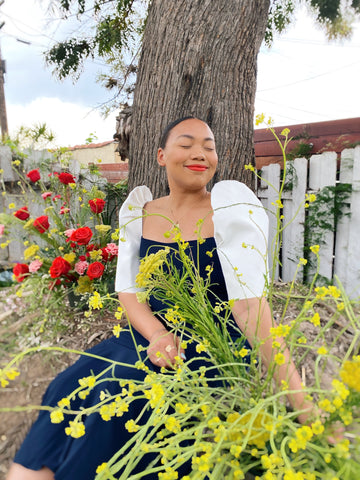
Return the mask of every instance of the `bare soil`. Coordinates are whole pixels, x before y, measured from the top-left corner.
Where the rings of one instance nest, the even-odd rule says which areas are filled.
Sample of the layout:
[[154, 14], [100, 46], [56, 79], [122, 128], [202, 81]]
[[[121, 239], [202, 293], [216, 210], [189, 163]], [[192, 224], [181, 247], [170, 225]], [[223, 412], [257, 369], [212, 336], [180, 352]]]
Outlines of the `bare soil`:
[[[27, 298], [17, 298], [14, 288], [0, 289], [0, 367], [4, 366], [13, 356], [24, 348], [39, 345], [59, 346], [82, 351], [111, 336], [113, 325], [117, 322], [112, 315], [99, 314], [95, 318], [87, 319], [82, 312], [77, 312], [69, 308], [65, 309], [61, 329], [52, 331], [52, 326], [45, 326], [45, 333], [39, 334], [39, 314], [35, 311], [29, 312]], [[19, 367], [21, 374], [5, 388], [0, 388], [0, 408], [16, 405], [40, 405], [42, 397], [49, 382], [61, 371], [76, 360], [77, 355], [51, 352], [41, 352], [24, 357]], [[1, 413], [0, 430], [0, 480], [4, 480], [12, 459], [37, 414], [35, 409], [25, 412], [11, 412]], [[319, 329], [307, 321], [300, 325], [310, 345], [315, 339], [317, 344], [331, 346], [331, 352], [341, 358], [348, 350], [353, 338], [353, 332], [346, 328], [346, 319], [337, 313], [333, 306], [320, 302], [316, 307], [323, 324], [334, 318], [334, 322], [331, 328], [327, 330], [325, 338], [317, 338]], [[314, 363], [317, 357], [316, 350], [312, 350], [299, 365], [304, 384], [312, 385], [314, 381]], [[289, 323], [297, 317], [301, 303], [301, 286], [297, 296], [290, 303], [283, 323]], [[275, 296], [275, 316], [280, 319], [284, 304], [284, 293], [289, 286], [278, 284]], [[322, 379], [324, 386], [329, 386], [338, 366], [329, 360], [324, 366], [324, 373]], [[360, 314], [359, 305], [356, 312]]]

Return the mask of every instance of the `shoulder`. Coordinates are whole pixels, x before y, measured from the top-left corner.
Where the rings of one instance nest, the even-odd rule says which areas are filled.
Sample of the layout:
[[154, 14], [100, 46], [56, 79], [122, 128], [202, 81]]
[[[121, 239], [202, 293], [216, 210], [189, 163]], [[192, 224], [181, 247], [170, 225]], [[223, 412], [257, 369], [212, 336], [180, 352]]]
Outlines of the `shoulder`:
[[164, 197], [162, 197], [152, 200], [149, 201], [144, 204], [144, 209], [147, 213], [151, 214], [156, 213], [161, 213], [165, 211], [167, 211], [168, 200], [168, 196]]

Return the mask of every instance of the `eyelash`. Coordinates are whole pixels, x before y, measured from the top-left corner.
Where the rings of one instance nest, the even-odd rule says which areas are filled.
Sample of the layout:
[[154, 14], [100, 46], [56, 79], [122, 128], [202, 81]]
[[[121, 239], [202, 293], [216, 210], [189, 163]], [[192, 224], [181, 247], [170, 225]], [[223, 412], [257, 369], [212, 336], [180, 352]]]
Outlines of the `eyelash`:
[[[210, 147], [204, 147], [205, 150], [209, 151], [213, 151], [214, 149]], [[182, 148], [189, 149], [191, 148], [191, 146], [185, 145], [181, 145]]]

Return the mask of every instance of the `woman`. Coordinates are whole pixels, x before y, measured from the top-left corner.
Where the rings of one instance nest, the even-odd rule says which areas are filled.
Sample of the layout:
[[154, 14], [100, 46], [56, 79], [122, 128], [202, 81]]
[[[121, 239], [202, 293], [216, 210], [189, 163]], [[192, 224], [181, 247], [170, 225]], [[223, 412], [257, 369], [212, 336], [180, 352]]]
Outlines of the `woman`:
[[[181, 231], [182, 238], [189, 242], [189, 248], [200, 253], [200, 270], [205, 270], [209, 258], [205, 255], [210, 251], [215, 252], [211, 264], [216, 275], [214, 299], [234, 298], [233, 314], [237, 327], [232, 327], [232, 335], [245, 335], [250, 344], [263, 339], [260, 355], [267, 366], [270, 362], [273, 354], [270, 328], [274, 326], [270, 310], [263, 293], [266, 281], [267, 218], [260, 203], [249, 189], [238, 182], [229, 181], [217, 183], [210, 195], [206, 187], [214, 175], [218, 161], [213, 133], [207, 124], [191, 116], [171, 123], [163, 133], [157, 157], [159, 165], [166, 168], [170, 194], [154, 201], [148, 187], [137, 187], [130, 195], [120, 211], [121, 240], [119, 244], [119, 258], [116, 282], [116, 289], [132, 326], [136, 343], [148, 350], [147, 366], [156, 372], [162, 367], [168, 368], [174, 365], [178, 356], [189, 359], [197, 355], [194, 345], [184, 351], [177, 336], [168, 331], [161, 318], [153, 313], [162, 307], [154, 297], [147, 303], [139, 303], [136, 293], [135, 278], [139, 269], [139, 258], [174, 242], [169, 232], [175, 224]], [[124, 428], [124, 421], [136, 417], [145, 403], [138, 401], [120, 418], [112, 418], [110, 422], [103, 421], [96, 413], [84, 419], [86, 434], [75, 439], [65, 434], [63, 424], [51, 424], [48, 412], [41, 412], [15, 459], [7, 480], [94, 479], [96, 467], [110, 458], [132, 436]], [[58, 376], [50, 386], [43, 400], [44, 405], [55, 405], [76, 388], [79, 379], [102, 371], [108, 365], [103, 360], [82, 356], [74, 365]], [[130, 331], [125, 331], [117, 338], [106, 340], [90, 350], [91, 354], [134, 365], [139, 358]], [[309, 407], [301, 390], [301, 381], [287, 350], [284, 349], [285, 363], [278, 368], [276, 381], [288, 381], [290, 390], [299, 391], [288, 399], [296, 410], [304, 410], [298, 419], [305, 423]], [[93, 389], [85, 399], [76, 399], [72, 405], [73, 410], [87, 407], [99, 401], [104, 385]], [[144, 372], [119, 365], [115, 373], [116, 378], [144, 379]], [[143, 458], [134, 471], [144, 471], [152, 456]], [[119, 389], [118, 383], [110, 382], [106, 386], [112, 393]], [[202, 241], [198, 246], [200, 218]], [[185, 464], [178, 478], [187, 471]], [[158, 478], [156, 473], [145, 478]], [[195, 361], [192, 368], [199, 367]], [[280, 345], [284, 341], [278, 338]]]

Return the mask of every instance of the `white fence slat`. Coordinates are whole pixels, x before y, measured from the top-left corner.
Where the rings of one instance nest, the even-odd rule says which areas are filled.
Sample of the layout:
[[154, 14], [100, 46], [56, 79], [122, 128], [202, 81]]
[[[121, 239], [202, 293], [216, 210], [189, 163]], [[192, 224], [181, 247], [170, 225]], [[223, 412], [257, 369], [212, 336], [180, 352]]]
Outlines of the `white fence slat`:
[[[284, 217], [283, 221], [283, 225], [287, 225], [283, 233], [282, 258], [282, 280], [288, 282], [294, 279], [296, 270], [299, 260], [304, 254], [304, 226], [305, 216], [304, 203], [307, 186], [307, 174], [308, 162], [306, 158], [301, 158], [293, 160], [294, 177], [291, 200], [283, 199], [283, 213]], [[302, 278], [302, 267], [299, 268], [297, 278]]]
[[[337, 154], [334, 152], [326, 152], [319, 155], [315, 155], [311, 156], [310, 161], [309, 188], [316, 193], [326, 186], [335, 186], [336, 182]], [[333, 225], [332, 231], [327, 230], [322, 234], [320, 249], [319, 253], [320, 257], [320, 264], [319, 275], [328, 279], [332, 279], [333, 273], [334, 227], [334, 218], [330, 218], [330, 214], [327, 214], [327, 222]], [[325, 211], [328, 211], [328, 206], [324, 207]], [[310, 275], [315, 272], [309, 272]]]
[[359, 258], [360, 218], [360, 146], [357, 146], [354, 150], [353, 177], [352, 184], [351, 204], [350, 211], [350, 223], [351, 227], [349, 233], [349, 237], [347, 253], [347, 281], [348, 285], [347, 292], [350, 296], [354, 298], [359, 296], [360, 288], [360, 265]]
[[[278, 198], [278, 192], [280, 188], [280, 164], [272, 164], [262, 168], [262, 173], [261, 192], [258, 192], [259, 197], [263, 204], [263, 205], [267, 212], [269, 219], [269, 239], [268, 243], [269, 259], [269, 269], [270, 275], [272, 275], [273, 263], [273, 251], [275, 247], [274, 240], [277, 228], [276, 227], [276, 207], [275, 203]], [[279, 268], [277, 263], [275, 270], [274, 277], [277, 280], [279, 276]]]
[[[348, 267], [347, 265], [348, 259], [349, 237], [351, 225], [350, 208], [351, 197], [349, 197], [349, 204], [343, 205], [342, 208], [342, 214], [339, 219], [337, 224], [336, 239], [334, 265], [334, 275], [337, 275], [342, 283], [345, 290], [349, 292], [352, 287], [351, 283], [349, 283], [348, 274]], [[353, 184], [353, 178], [354, 149], [344, 149], [341, 154], [340, 176], [339, 179], [340, 183], [344, 183]]]

